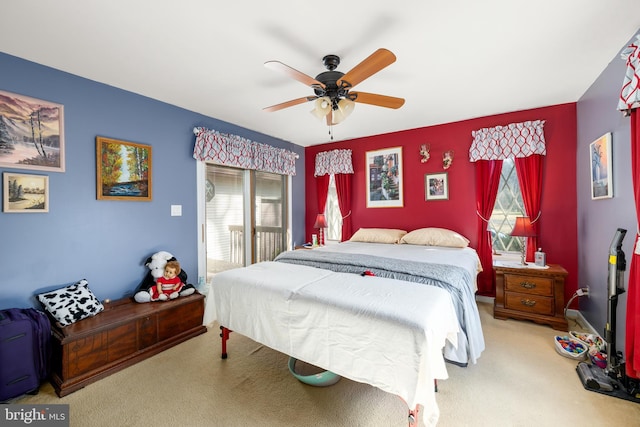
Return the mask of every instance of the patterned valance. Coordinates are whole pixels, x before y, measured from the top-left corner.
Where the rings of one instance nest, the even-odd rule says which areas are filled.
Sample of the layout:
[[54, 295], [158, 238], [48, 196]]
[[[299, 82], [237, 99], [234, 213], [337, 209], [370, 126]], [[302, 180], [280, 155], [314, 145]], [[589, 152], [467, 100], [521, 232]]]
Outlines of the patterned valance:
[[206, 129], [197, 126], [194, 130], [196, 137], [193, 155], [195, 159], [227, 166], [232, 166], [246, 169], [257, 170], [286, 175], [295, 175], [295, 161], [299, 156], [294, 152], [255, 142], [239, 136]]
[[621, 52], [621, 58], [626, 61], [626, 70], [621, 91], [617, 109], [626, 111], [640, 107], [640, 35], [637, 35], [635, 40]]
[[328, 174], [353, 174], [352, 157], [352, 150], [348, 149], [337, 149], [318, 153], [315, 158], [315, 171], [314, 176], [322, 176]]
[[509, 158], [520, 158], [527, 157], [533, 154], [546, 155], [546, 148], [544, 134], [543, 130], [544, 120], [538, 120], [519, 123], [515, 123], [504, 126], [498, 126], [491, 128], [484, 128], [472, 132], [474, 140], [469, 151], [470, 161], [474, 162], [478, 160], [503, 160]]

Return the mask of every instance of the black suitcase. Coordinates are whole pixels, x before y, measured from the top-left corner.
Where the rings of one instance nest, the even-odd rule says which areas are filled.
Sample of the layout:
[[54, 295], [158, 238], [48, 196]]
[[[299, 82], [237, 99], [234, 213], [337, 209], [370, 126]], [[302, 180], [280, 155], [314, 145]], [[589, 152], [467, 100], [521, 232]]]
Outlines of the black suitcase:
[[51, 348], [51, 327], [48, 317], [42, 312], [31, 308], [23, 309], [13, 308], [0, 311], [0, 402], [5, 402], [25, 394], [36, 394], [42, 381], [48, 377]]

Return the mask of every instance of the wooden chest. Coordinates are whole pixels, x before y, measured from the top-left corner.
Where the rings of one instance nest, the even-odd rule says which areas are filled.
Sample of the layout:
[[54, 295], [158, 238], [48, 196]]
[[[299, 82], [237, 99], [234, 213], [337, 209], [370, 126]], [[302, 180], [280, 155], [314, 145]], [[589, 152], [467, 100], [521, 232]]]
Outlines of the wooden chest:
[[185, 297], [180, 297], [171, 301], [139, 304], [129, 297], [106, 304], [104, 311], [95, 316], [64, 327], [52, 324], [52, 366], [51, 381], [58, 396], [62, 397], [98, 380], [156, 354], [188, 339], [206, 332], [206, 327], [202, 324], [204, 311], [204, 296], [198, 293]]

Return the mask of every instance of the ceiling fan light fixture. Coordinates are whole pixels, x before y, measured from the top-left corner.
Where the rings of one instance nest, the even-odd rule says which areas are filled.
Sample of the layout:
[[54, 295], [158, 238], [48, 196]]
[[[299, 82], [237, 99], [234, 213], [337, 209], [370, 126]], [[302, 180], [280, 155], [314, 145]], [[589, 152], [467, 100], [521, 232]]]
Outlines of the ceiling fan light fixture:
[[344, 98], [337, 102], [337, 108], [333, 112], [333, 123], [338, 124], [345, 120], [352, 112], [355, 107], [355, 102], [346, 98]]
[[321, 120], [327, 116], [331, 110], [332, 106], [330, 97], [324, 96], [326, 97], [321, 97], [317, 99], [314, 104], [315, 108], [311, 112], [315, 117]]
[[342, 98], [338, 103], [338, 108], [346, 118], [347, 117], [351, 114], [355, 107], [355, 102], [350, 99], [346, 98]]
[[316, 108], [318, 108], [324, 111], [325, 110], [328, 112], [331, 106], [331, 99], [327, 96], [326, 96], [318, 98], [315, 102]]

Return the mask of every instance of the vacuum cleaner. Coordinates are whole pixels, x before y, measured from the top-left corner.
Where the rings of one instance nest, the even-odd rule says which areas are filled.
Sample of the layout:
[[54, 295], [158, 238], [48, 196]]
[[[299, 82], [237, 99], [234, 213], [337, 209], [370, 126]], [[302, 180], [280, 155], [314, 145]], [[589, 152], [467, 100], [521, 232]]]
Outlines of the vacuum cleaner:
[[607, 322], [604, 333], [604, 340], [606, 344], [607, 362], [605, 368], [583, 362], [579, 363], [576, 368], [577, 373], [585, 389], [634, 402], [640, 403], [640, 381], [626, 376], [622, 353], [616, 350], [616, 315], [618, 296], [625, 292], [624, 285], [624, 274], [626, 267], [625, 255], [621, 248], [623, 240], [627, 230], [618, 228], [615, 234], [609, 249], [608, 276], [608, 293]]

